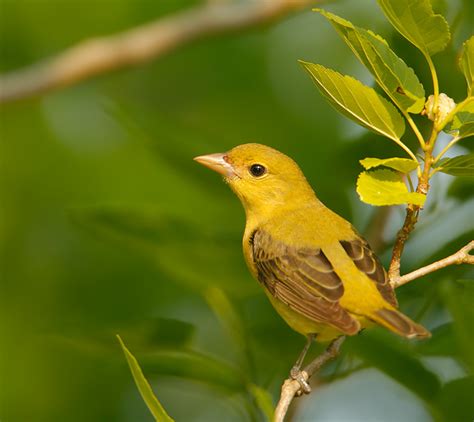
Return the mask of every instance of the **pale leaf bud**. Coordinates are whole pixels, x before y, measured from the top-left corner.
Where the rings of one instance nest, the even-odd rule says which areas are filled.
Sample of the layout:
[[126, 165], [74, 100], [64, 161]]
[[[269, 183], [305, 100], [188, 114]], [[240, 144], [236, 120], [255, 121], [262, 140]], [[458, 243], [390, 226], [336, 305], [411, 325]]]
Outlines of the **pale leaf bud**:
[[430, 95], [427, 100], [422, 114], [427, 116], [430, 120], [438, 122], [444, 120], [447, 115], [456, 107], [456, 104], [452, 98], [441, 92], [438, 97], [438, 106], [436, 111], [434, 105], [434, 96]]

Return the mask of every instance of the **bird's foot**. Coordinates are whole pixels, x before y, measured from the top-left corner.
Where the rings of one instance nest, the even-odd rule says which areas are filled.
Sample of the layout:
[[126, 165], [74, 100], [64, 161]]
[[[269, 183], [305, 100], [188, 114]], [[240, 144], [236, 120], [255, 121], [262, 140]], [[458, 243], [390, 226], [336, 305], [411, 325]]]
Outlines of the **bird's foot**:
[[300, 385], [300, 389], [297, 394], [298, 396], [303, 394], [307, 394], [311, 393], [311, 388], [308, 382], [307, 381], [307, 376], [306, 372], [301, 370], [298, 366], [293, 366], [290, 372], [290, 378], [297, 381]]

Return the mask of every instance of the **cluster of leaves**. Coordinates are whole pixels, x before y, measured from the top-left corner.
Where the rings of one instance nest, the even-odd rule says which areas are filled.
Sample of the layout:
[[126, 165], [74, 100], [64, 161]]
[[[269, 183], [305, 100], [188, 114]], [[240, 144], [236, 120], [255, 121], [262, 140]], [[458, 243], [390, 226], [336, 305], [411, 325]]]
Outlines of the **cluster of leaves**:
[[[445, 49], [450, 39], [449, 27], [444, 17], [438, 14], [434, 14], [429, 0], [416, 1], [412, 0], [377, 0], [385, 15], [398, 32], [422, 52], [426, 59], [433, 78], [433, 95], [426, 101], [424, 88], [414, 71], [392, 50], [386, 40], [369, 30], [357, 27], [347, 20], [321, 9], [315, 9], [331, 23], [359, 60], [370, 72], [389, 99], [385, 98], [374, 89], [349, 76], [341, 74], [320, 64], [301, 62], [323, 95], [333, 107], [347, 117], [366, 128], [395, 142], [409, 155], [410, 159], [394, 157], [388, 159], [366, 158], [360, 162], [366, 170], [360, 174], [357, 184], [357, 191], [362, 201], [375, 205], [412, 204], [422, 206], [426, 198], [425, 193], [415, 192], [409, 173], [416, 170], [419, 177], [422, 173], [423, 161], [425, 169], [433, 167], [432, 173], [427, 173], [428, 178], [438, 171], [459, 176], [474, 176], [474, 154], [450, 159], [442, 157], [456, 142], [474, 134], [474, 36], [465, 42], [458, 62], [467, 82], [467, 98], [457, 105], [444, 94], [440, 94], [436, 72], [431, 56]], [[416, 151], [411, 150], [402, 140], [407, 122], [410, 125], [425, 153], [421, 160], [417, 159]], [[411, 115], [422, 113], [433, 120], [432, 132], [425, 139]], [[453, 136], [452, 141], [435, 157], [431, 156], [438, 136], [441, 130]]]

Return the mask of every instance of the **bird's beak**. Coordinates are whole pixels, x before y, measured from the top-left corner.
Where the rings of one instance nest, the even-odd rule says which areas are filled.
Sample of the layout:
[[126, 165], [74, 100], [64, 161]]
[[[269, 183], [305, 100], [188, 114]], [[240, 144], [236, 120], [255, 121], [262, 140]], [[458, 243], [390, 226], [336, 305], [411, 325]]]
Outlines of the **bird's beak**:
[[237, 176], [235, 172], [232, 165], [227, 161], [227, 157], [225, 153], [216, 153], [214, 154], [205, 155], [199, 156], [194, 158], [194, 160], [203, 165], [221, 174], [226, 177], [232, 177]]

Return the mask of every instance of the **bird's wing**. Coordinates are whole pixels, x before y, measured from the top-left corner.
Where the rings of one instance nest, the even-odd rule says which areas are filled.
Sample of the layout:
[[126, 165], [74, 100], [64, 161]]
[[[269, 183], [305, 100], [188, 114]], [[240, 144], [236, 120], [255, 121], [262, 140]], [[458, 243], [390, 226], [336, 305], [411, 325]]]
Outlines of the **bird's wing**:
[[250, 238], [254, 263], [257, 271], [257, 278], [273, 296], [281, 301], [298, 313], [316, 322], [330, 324], [346, 334], [356, 334], [360, 329], [360, 323], [355, 319], [338, 304], [345, 290], [342, 281], [336, 273], [321, 249], [315, 248], [296, 248], [274, 240], [265, 230], [256, 230]]
[[393, 288], [390, 284], [388, 276], [384, 268], [377, 257], [373, 252], [368, 244], [362, 237], [359, 237], [349, 241], [344, 240], [340, 242], [347, 254], [353, 261], [357, 268], [368, 276], [371, 280], [375, 282], [377, 288], [384, 299], [389, 303], [395, 307], [399, 307], [397, 301]]

